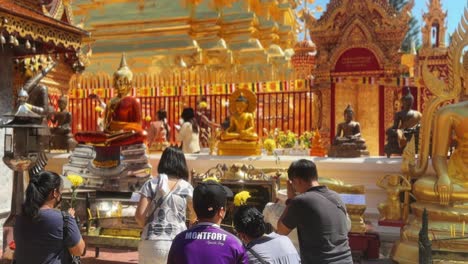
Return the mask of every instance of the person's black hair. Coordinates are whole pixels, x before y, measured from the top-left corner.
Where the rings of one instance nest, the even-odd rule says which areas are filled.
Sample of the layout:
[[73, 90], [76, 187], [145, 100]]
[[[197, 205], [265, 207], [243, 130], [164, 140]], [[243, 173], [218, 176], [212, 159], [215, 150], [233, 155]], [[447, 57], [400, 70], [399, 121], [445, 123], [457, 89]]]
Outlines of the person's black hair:
[[181, 116], [185, 123], [186, 122], [190, 122], [192, 126], [192, 130], [194, 133], [198, 133], [198, 123], [195, 118], [195, 112], [193, 108], [189, 107], [185, 108], [184, 108], [182, 113]]
[[264, 217], [261, 212], [256, 209], [256, 208], [252, 206], [245, 205], [238, 208], [234, 215], [233, 219], [234, 227], [237, 232], [242, 233], [248, 236], [253, 239], [258, 238], [265, 234], [266, 229], [266, 225], [264, 221]]
[[163, 152], [160, 159], [158, 166], [158, 173], [163, 174], [181, 179], [188, 180], [189, 172], [184, 153], [183, 153], [181, 149], [173, 147], [167, 147]]
[[157, 116], [158, 120], [163, 121], [163, 126], [166, 131], [166, 139], [168, 142], [170, 137], [169, 132], [169, 128], [167, 122], [167, 111], [165, 109], [161, 109], [157, 111]]
[[161, 120], [162, 121], [167, 118], [167, 111], [165, 109], [161, 109], [157, 111], [157, 116], [158, 120]]
[[22, 206], [22, 213], [23, 215], [32, 219], [37, 217], [40, 207], [44, 205], [47, 201], [50, 194], [55, 189], [61, 189], [63, 183], [61, 177], [57, 173], [48, 171], [43, 171], [31, 177], [28, 185], [25, 192], [25, 200]]
[[318, 180], [318, 175], [316, 166], [314, 162], [310, 160], [305, 159], [301, 159], [296, 161], [292, 162], [288, 169], [288, 179], [291, 180], [294, 178], [299, 178], [308, 181], [314, 180]]

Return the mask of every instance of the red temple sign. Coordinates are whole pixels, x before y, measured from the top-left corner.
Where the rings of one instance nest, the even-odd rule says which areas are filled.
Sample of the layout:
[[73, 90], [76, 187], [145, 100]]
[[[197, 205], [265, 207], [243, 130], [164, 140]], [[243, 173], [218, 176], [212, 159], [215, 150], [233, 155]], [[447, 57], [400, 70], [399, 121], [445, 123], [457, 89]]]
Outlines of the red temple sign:
[[346, 51], [341, 55], [337, 62], [335, 66], [335, 72], [342, 72], [371, 71], [380, 70], [381, 68], [379, 65], [378, 61], [374, 54], [369, 50], [365, 48], [354, 48]]

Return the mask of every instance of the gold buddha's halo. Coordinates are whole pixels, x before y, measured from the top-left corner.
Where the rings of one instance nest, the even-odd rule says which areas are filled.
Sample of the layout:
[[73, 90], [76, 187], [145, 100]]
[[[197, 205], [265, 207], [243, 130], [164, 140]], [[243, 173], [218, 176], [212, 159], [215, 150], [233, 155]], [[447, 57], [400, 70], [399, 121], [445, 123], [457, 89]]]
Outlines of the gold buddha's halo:
[[257, 99], [255, 93], [248, 89], [236, 89], [229, 97], [229, 110], [231, 114], [236, 113], [236, 109], [235, 105], [236, 99], [242, 95], [243, 96], [247, 99], [248, 103], [248, 108], [247, 106], [246, 112], [251, 112], [251, 113], [255, 112], [255, 111], [257, 107]]

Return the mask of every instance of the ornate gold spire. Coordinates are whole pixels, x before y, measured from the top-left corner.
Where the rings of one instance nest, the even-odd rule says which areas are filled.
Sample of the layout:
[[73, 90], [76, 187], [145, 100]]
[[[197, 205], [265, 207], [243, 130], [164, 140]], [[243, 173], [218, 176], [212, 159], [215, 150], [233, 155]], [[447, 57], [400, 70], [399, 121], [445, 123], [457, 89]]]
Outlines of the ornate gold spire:
[[422, 29], [423, 39], [423, 49], [440, 48], [444, 48], [446, 47], [445, 43], [446, 31], [447, 30], [446, 23], [447, 12], [443, 13], [442, 6], [439, 0], [432, 0], [427, 3], [428, 11], [427, 13], [423, 14], [423, 18], [425, 24]]

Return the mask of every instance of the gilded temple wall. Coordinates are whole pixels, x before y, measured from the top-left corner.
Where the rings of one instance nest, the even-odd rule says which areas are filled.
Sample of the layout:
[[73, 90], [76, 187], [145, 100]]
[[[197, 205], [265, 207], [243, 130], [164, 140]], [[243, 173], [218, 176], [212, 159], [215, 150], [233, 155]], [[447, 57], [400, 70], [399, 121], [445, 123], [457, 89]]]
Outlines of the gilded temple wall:
[[217, 10], [209, 3], [213, 1], [204, 0], [198, 5], [184, 5], [184, 1], [160, 0], [151, 3], [133, 0], [119, 1], [100, 0], [91, 2], [78, 0], [74, 2], [74, 12], [77, 21], [81, 20], [85, 29], [91, 32], [91, 37], [88, 41], [91, 45], [93, 52], [91, 62], [87, 67], [86, 72], [97, 74], [101, 72], [112, 74], [117, 66], [122, 52], [127, 53], [127, 62], [134, 73], [158, 74], [163, 82], [177, 84], [181, 82], [202, 84], [207, 83], [282, 80], [290, 78], [291, 72], [288, 66], [287, 56], [283, 51], [293, 47], [296, 41], [295, 29], [296, 24], [292, 6], [288, 3], [279, 4], [268, 1], [238, 1]]

